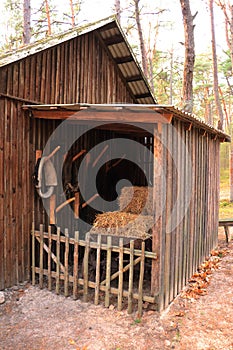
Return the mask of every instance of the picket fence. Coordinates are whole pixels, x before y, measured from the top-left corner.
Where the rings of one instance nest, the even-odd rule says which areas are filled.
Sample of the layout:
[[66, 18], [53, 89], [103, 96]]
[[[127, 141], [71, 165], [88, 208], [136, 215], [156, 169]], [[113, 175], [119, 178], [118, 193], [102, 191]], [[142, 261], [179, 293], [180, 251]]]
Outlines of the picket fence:
[[[151, 295], [150, 286], [150, 280], [145, 278], [145, 272], [148, 279], [148, 269], [150, 275], [150, 267], [153, 259], [157, 259], [156, 254], [145, 250], [145, 242], [140, 240], [140, 250], [134, 240], [130, 240], [129, 244], [125, 245], [123, 238], [118, 238], [118, 244], [115, 244], [117, 237], [108, 236], [98, 235], [94, 238], [88, 232], [85, 236], [85, 240], [79, 238], [79, 232], [75, 231], [74, 238], [69, 237], [68, 228], [63, 235], [58, 227], [56, 233], [52, 233], [52, 227], [48, 226], [48, 232], [44, 232], [44, 226], [40, 224], [40, 230], [32, 229], [32, 285], [39, 284], [40, 288], [47, 288], [51, 291], [53, 290], [58, 294], [63, 294], [67, 297], [72, 295], [75, 300], [80, 298], [85, 302], [94, 301], [95, 306], [102, 302], [107, 307], [114, 305], [119, 311], [127, 307], [128, 313], [137, 312], [138, 316], [141, 316], [144, 308], [151, 304], [156, 308], [157, 296]], [[115, 271], [111, 268], [115, 264]], [[92, 271], [92, 277], [90, 273], [90, 266]], [[104, 270], [104, 277], [101, 275]], [[92, 260], [94, 256], [94, 265]]]

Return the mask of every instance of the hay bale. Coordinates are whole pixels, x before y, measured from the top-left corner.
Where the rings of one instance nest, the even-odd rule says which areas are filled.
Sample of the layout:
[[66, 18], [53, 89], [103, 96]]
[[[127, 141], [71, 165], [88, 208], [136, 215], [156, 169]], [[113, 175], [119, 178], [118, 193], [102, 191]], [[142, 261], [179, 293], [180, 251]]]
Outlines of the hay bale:
[[144, 216], [130, 213], [120, 212], [108, 212], [97, 215], [92, 228], [90, 231], [91, 234], [95, 234], [112, 235], [120, 237], [126, 237], [139, 238], [144, 240], [151, 237], [150, 229], [153, 225], [153, 216]]
[[[121, 211], [124, 212], [135, 214], [149, 215], [153, 215], [153, 194], [152, 187], [140, 186], [134, 186], [130, 187], [126, 187], [122, 188], [121, 193], [119, 197], [119, 206]], [[129, 204], [130, 197], [131, 199], [130, 203]]]

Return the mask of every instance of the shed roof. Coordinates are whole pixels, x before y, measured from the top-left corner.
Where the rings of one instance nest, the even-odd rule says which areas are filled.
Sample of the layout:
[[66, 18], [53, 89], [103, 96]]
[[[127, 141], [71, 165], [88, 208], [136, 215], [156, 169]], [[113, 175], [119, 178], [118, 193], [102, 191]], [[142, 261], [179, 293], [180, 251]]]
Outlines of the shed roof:
[[110, 56], [118, 67], [123, 79], [134, 97], [135, 101], [140, 104], [152, 104], [157, 102], [153, 94], [141, 68], [135, 57], [129, 44], [117, 20], [114, 16], [112, 16], [97, 22], [83, 26], [73, 28], [70, 30], [52, 37], [44, 39], [17, 50], [7, 53], [0, 57], [0, 68], [37, 53], [70, 40], [74, 38], [94, 31]]
[[162, 123], [170, 123], [174, 117], [182, 121], [187, 124], [188, 131], [193, 126], [199, 128], [205, 134], [206, 132], [217, 138], [222, 142], [230, 142], [231, 140], [230, 136], [219, 129], [215, 128], [198, 117], [192, 114], [183, 111], [171, 105], [145, 104], [88, 104], [64, 104], [42, 105], [24, 105], [22, 109], [30, 110], [32, 111], [32, 115], [37, 118], [60, 119], [65, 119], [70, 118], [79, 121], [103, 121], [111, 123], [118, 122], [139, 123], [146, 123], [151, 124], [159, 122]]

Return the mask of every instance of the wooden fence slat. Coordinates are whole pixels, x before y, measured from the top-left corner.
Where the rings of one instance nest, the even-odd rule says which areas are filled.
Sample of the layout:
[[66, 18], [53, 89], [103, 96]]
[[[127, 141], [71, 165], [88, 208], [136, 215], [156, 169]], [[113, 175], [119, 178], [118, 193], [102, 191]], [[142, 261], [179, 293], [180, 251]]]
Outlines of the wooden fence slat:
[[57, 257], [56, 272], [56, 294], [59, 294], [60, 288], [60, 227], [58, 227], [57, 230], [56, 253]]
[[142, 241], [141, 252], [140, 272], [139, 278], [138, 295], [139, 293], [138, 306], [138, 314], [140, 318], [142, 316], [142, 312], [143, 296], [143, 287], [144, 275], [145, 257], [145, 241]]
[[74, 252], [74, 258], [73, 275], [73, 299], [75, 300], [77, 299], [78, 289], [78, 265], [79, 251], [78, 253], [79, 245], [79, 232], [77, 231], [75, 231], [75, 235]]
[[69, 278], [69, 266], [68, 262], [69, 252], [69, 236], [68, 229], [65, 229], [65, 263], [64, 261], [65, 268], [65, 272], [64, 289], [64, 294], [67, 298], [68, 294]]
[[[111, 274], [110, 280], [112, 281], [113, 280], [119, 276], [119, 271], [115, 272], [112, 276]], [[141, 260], [141, 256], [137, 258], [133, 261], [133, 264], [134, 266], [138, 264]], [[130, 269], [130, 263], [123, 268], [123, 273], [124, 273]], [[106, 283], [106, 279], [102, 281], [101, 284], [101, 285], [105, 285]]]
[[134, 268], [134, 240], [131, 240], [130, 243], [130, 258], [129, 277], [128, 298], [128, 313], [130, 314], [132, 313], [132, 309], [133, 293], [133, 286]]
[[123, 288], [123, 238], [120, 238], [119, 241], [119, 271], [118, 288], [118, 310], [120, 311], [122, 310], [122, 306]]
[[111, 236], [108, 236], [107, 239], [107, 248], [108, 246], [107, 253], [106, 271], [106, 280], [105, 297], [105, 307], [109, 307], [110, 300], [110, 296], [111, 278], [111, 246], [112, 240]]
[[51, 231], [51, 227], [49, 224], [48, 231], [48, 290], [52, 291], [52, 283], [51, 266], [51, 256], [52, 244]]
[[[128, 255], [130, 250], [130, 262], [125, 266], [123, 266], [125, 249], [123, 239], [119, 239], [119, 246], [115, 246], [115, 250], [119, 255], [119, 270], [111, 276], [112, 241], [112, 237], [107, 237], [107, 244], [104, 250], [107, 250], [106, 265], [106, 279], [100, 284], [101, 249], [103, 245], [101, 243], [101, 235], [98, 235], [95, 247], [96, 251], [96, 282], [89, 281], [88, 271], [89, 257], [91, 247], [90, 234], [87, 232], [85, 241], [79, 240], [79, 235], [77, 230], [75, 233], [75, 238], [69, 238], [68, 233], [68, 229], [65, 230], [65, 237], [61, 236], [60, 228], [57, 229], [57, 234], [52, 234], [52, 227], [48, 226], [48, 233], [45, 233], [43, 225], [40, 225], [40, 232], [32, 230], [32, 238], [39, 241], [39, 254], [40, 256], [39, 267], [36, 267], [35, 261], [35, 255], [32, 261], [32, 270], [34, 270], [34, 275], [39, 273], [39, 280], [40, 286], [43, 286], [43, 277], [47, 275], [48, 283], [48, 287], [52, 289], [52, 278], [56, 279], [56, 293], [59, 294], [61, 281], [64, 281], [64, 295], [68, 297], [69, 291], [69, 283], [73, 284], [73, 298], [77, 299], [78, 285], [83, 286], [84, 301], [88, 300], [88, 288], [95, 289], [95, 304], [99, 304], [99, 291], [105, 292], [105, 306], [109, 308], [110, 302], [110, 295], [116, 295], [118, 299], [118, 310], [122, 310], [122, 305], [123, 297], [128, 298], [129, 305], [128, 312], [132, 312], [132, 304], [133, 300], [138, 300], [138, 305], [139, 315], [142, 314], [142, 301], [154, 303], [156, 296], [143, 295], [144, 266], [145, 264], [145, 242], [142, 243], [142, 250], [137, 249], [137, 255], [141, 255], [134, 260], [135, 251], [134, 248], [134, 240], [131, 241], [129, 251], [127, 250]], [[83, 262], [83, 278], [78, 278], [78, 259], [80, 242], [85, 248]], [[134, 268], [140, 261], [140, 272], [138, 292], [133, 293], [133, 282]], [[69, 274], [68, 266], [69, 248], [69, 244], [74, 244], [74, 261], [73, 274]], [[129, 271], [129, 286], [128, 290], [124, 290], [123, 286], [124, 278], [124, 272]], [[60, 263], [61, 251], [61, 243], [65, 245], [64, 266]], [[44, 249], [48, 254], [48, 269], [44, 265]], [[118, 288], [111, 287], [111, 281], [118, 277]], [[56, 255], [54, 259], [52, 251], [53, 241], [56, 241]], [[56, 271], [52, 271], [52, 261], [56, 261]], [[43, 241], [48, 239], [48, 244]], [[35, 242], [34, 249], [35, 251]]]
[[99, 301], [99, 297], [100, 283], [100, 267], [101, 249], [101, 235], [98, 235], [97, 241], [96, 264], [96, 280], [95, 293], [94, 304], [97, 305], [98, 305]]
[[32, 285], [35, 286], [35, 226], [33, 221], [32, 228]]
[[[56, 256], [52, 251], [51, 253], [51, 257], [53, 261], [57, 264], [58, 262], [58, 260]], [[64, 265], [60, 262], [59, 261], [60, 269], [63, 273], [65, 273], [65, 269]], [[49, 248], [44, 242], [43, 244], [43, 248], [48, 254], [49, 250]], [[51, 235], [52, 240], [58, 241], [57, 240], [57, 235], [55, 236], [56, 235]], [[63, 237], [60, 236], [59, 239], [60, 244], [61, 242], [65, 242], [63, 238]], [[40, 244], [40, 239], [35, 233], [35, 237]], [[44, 238], [47, 238], [48, 240], [48, 234], [44, 234]]]
[[43, 226], [41, 223], [40, 228], [40, 261], [39, 263], [40, 267], [39, 280], [39, 284], [40, 288], [43, 288]]
[[90, 242], [90, 235], [88, 232], [86, 235], [86, 244], [84, 256], [83, 263], [83, 271], [84, 285], [83, 296], [84, 302], [87, 302], [88, 296], [88, 264], [89, 260]]

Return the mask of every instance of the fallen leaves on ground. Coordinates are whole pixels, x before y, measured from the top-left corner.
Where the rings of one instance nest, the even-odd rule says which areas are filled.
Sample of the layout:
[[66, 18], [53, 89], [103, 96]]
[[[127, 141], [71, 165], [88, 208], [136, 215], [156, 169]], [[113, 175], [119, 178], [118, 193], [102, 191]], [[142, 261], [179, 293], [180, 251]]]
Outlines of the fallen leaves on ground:
[[219, 264], [221, 260], [222, 257], [226, 255], [228, 251], [226, 249], [224, 250], [212, 250], [211, 252], [211, 256], [206, 259], [198, 268], [197, 272], [193, 274], [193, 275], [189, 281], [189, 283], [188, 288], [181, 293], [181, 297], [183, 298], [192, 299], [196, 299], [203, 295], [207, 295], [207, 288], [210, 282], [211, 275], [215, 270], [219, 268]]

